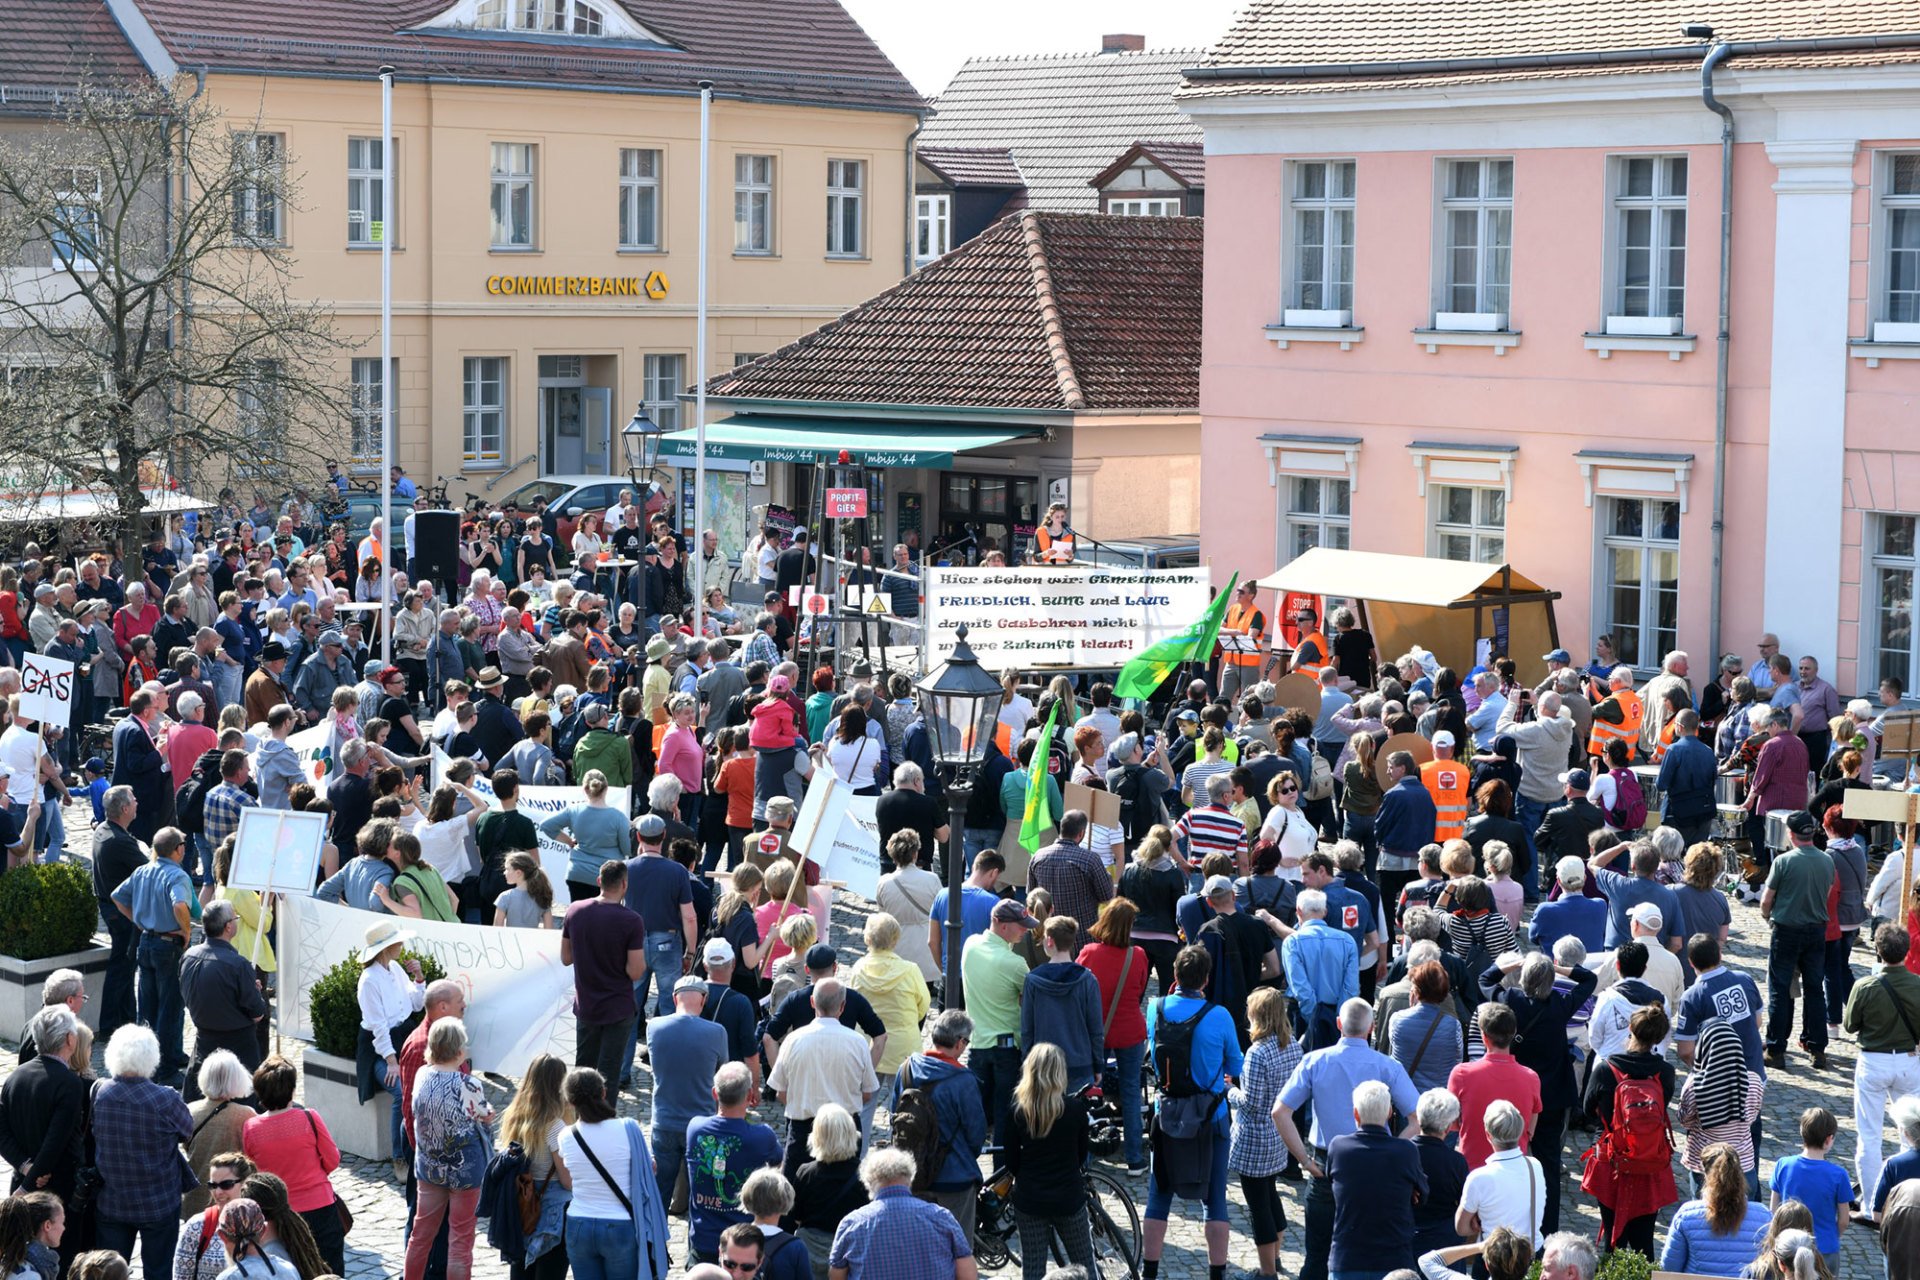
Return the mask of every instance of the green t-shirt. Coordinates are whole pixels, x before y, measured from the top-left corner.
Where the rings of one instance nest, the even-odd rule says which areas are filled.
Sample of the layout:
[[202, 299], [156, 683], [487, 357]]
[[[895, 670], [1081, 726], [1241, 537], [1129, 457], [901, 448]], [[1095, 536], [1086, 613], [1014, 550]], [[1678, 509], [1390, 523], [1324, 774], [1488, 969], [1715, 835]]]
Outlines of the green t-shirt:
[[967, 1011], [973, 1018], [975, 1028], [972, 1043], [976, 1048], [992, 1048], [1001, 1036], [1018, 1036], [1020, 1025], [1020, 999], [1029, 970], [1027, 963], [1006, 941], [990, 930], [967, 940], [963, 949], [962, 974]]
[[1823, 851], [1810, 847], [1796, 847], [1775, 857], [1765, 885], [1776, 895], [1771, 917], [1773, 924], [1797, 927], [1825, 927], [1827, 920], [1827, 900], [1836, 872], [1831, 858]]

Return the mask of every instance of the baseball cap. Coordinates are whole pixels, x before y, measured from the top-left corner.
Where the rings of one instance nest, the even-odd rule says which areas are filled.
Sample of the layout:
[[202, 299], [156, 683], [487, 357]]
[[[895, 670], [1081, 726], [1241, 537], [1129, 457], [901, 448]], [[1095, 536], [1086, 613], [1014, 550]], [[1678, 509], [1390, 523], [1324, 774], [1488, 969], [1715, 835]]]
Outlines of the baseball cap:
[[1436, 748], [1446, 747], [1450, 748], [1455, 745], [1455, 738], [1451, 731], [1442, 729], [1433, 734], [1432, 745]]
[[1027, 912], [1022, 904], [1014, 899], [1003, 899], [993, 907], [991, 918], [993, 924], [1018, 923], [1029, 929], [1039, 927], [1041, 922]]
[[1563, 648], [1556, 648], [1544, 655], [1542, 661], [1566, 663], [1570, 664], [1572, 660], [1569, 651]]
[[1196, 722], [1200, 719], [1197, 712], [1190, 708], [1186, 708], [1177, 713], [1176, 719], [1185, 722]]
[[1562, 785], [1570, 786], [1583, 791], [1591, 786], [1591, 778], [1588, 771], [1583, 768], [1575, 768], [1559, 774], [1559, 780]]
[[675, 995], [687, 991], [696, 991], [706, 995], [708, 988], [706, 980], [696, 975], [690, 974], [681, 977], [675, 982], [673, 990]]
[[656, 840], [664, 837], [666, 830], [665, 820], [658, 814], [650, 813], [640, 818], [636, 824], [636, 830], [641, 839]]
[[1233, 882], [1227, 876], [1215, 875], [1207, 879], [1204, 884], [1204, 894], [1209, 899], [1233, 896], [1234, 892]]
[[1787, 817], [1786, 826], [1791, 833], [1808, 838], [1816, 838], [1821, 830], [1820, 825], [1807, 810], [1796, 810]]
[[808, 971], [824, 971], [837, 966], [837, 955], [832, 947], [825, 943], [816, 943], [806, 952], [805, 963]]
[[319, 642], [322, 647], [330, 646], [339, 647], [344, 647], [344, 639], [341, 631], [329, 629], [321, 634]]
[[735, 957], [734, 948], [728, 940], [722, 937], [713, 937], [705, 943], [702, 953], [702, 960], [710, 968], [714, 966], [732, 963]]
[[1643, 902], [1634, 906], [1629, 913], [1632, 922], [1645, 929], [1656, 930], [1663, 928], [1664, 918], [1659, 907], [1651, 902]]
[[363, 665], [363, 677], [375, 677], [382, 673], [385, 663], [377, 657], [368, 659]]
[[86, 771], [98, 774], [106, 774], [108, 766], [102, 757], [92, 756], [87, 759], [84, 766]]

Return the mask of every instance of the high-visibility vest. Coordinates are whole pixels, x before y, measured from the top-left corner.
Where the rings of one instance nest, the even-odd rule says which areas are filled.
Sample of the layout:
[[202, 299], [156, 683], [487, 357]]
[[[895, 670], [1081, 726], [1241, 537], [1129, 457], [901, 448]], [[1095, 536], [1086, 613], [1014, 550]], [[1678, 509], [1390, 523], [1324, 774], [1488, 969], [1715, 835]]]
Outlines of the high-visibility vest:
[[1621, 723], [1615, 724], [1604, 721], [1596, 715], [1592, 724], [1587, 749], [1589, 756], [1604, 758], [1607, 741], [1621, 739], [1628, 742], [1630, 753], [1637, 743], [1644, 719], [1644, 704], [1637, 693], [1629, 689], [1622, 689], [1612, 693], [1606, 701], [1616, 702], [1625, 715]]
[[1075, 558], [1074, 536], [1070, 533], [1063, 533], [1056, 538], [1043, 523], [1035, 530], [1036, 558], [1042, 564], [1070, 564]]
[[[1231, 632], [1244, 634], [1257, 643], [1264, 638], [1264, 619], [1259, 609], [1234, 602], [1227, 611], [1221, 628], [1222, 632]], [[1265, 655], [1259, 652], [1222, 651], [1222, 664], [1238, 667], [1257, 668], [1265, 661]]]
[[1658, 734], [1652, 758], [1655, 763], [1662, 761], [1665, 755], [1675, 740], [1677, 727], [1676, 717], [1670, 716]]
[[1295, 648], [1296, 655], [1310, 643], [1315, 646], [1316, 652], [1321, 656], [1316, 661], [1296, 661], [1295, 669], [1313, 676], [1317, 678], [1321, 670], [1331, 664], [1331, 654], [1330, 647], [1323, 633], [1317, 629], [1302, 636]]
[[1470, 771], [1466, 763], [1455, 760], [1433, 760], [1421, 765], [1421, 780], [1432, 796], [1436, 807], [1435, 841], [1462, 838], [1467, 817]]

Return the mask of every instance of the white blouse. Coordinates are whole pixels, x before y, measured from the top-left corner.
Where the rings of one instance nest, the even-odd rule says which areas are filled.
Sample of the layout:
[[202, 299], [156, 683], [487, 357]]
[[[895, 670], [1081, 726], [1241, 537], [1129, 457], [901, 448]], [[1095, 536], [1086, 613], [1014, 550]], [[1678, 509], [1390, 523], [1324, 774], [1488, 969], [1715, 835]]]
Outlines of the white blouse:
[[1282, 861], [1276, 873], [1282, 879], [1297, 882], [1301, 880], [1301, 865], [1305, 857], [1316, 848], [1317, 836], [1313, 824], [1301, 812], [1276, 803], [1269, 811], [1260, 831], [1262, 837], [1273, 840], [1278, 844]]
[[422, 818], [416, 823], [413, 830], [421, 845], [422, 859], [436, 870], [448, 884], [459, 882], [478, 872], [479, 868], [470, 856], [466, 840], [471, 824], [465, 815], [432, 824]]
[[391, 1040], [391, 1029], [424, 1007], [425, 983], [414, 983], [396, 960], [385, 963], [369, 965], [362, 972], [357, 989], [358, 1001], [362, 1016], [362, 1027], [371, 1034], [378, 1055], [383, 1058], [398, 1053]]

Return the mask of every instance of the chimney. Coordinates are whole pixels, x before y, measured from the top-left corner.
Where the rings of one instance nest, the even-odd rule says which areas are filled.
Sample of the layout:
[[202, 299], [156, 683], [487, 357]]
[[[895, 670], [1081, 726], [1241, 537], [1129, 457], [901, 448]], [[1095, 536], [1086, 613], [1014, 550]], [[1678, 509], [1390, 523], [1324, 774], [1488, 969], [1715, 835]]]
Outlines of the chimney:
[[1122, 52], [1144, 52], [1145, 42], [1144, 34], [1103, 34], [1100, 53], [1107, 54]]

